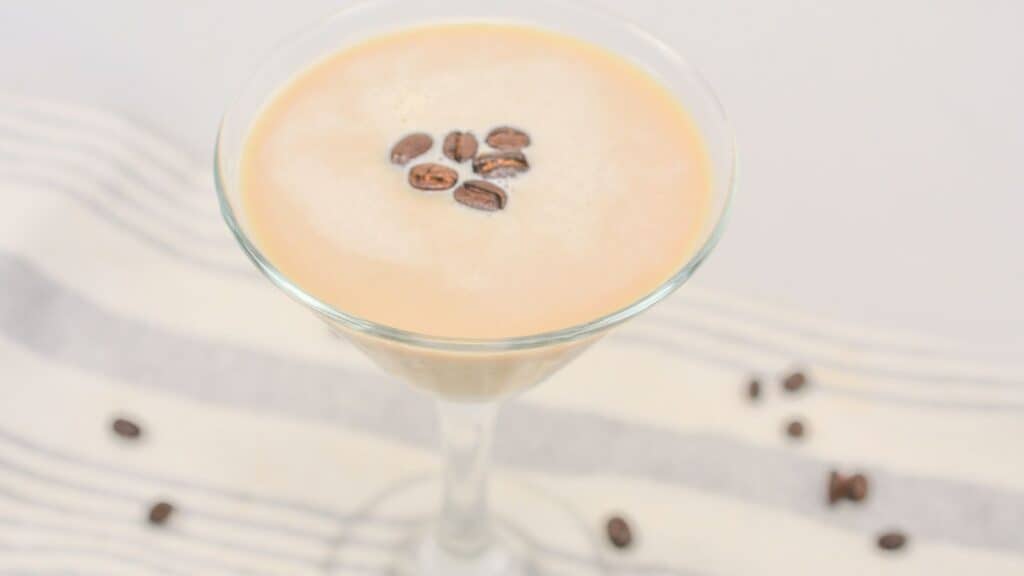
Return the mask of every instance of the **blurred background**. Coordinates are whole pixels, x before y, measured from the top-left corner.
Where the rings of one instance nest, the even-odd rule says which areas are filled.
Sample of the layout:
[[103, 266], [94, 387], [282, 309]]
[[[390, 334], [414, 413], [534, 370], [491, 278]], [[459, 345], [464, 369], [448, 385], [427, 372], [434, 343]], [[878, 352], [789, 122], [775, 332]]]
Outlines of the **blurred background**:
[[[1024, 207], [1024, 174], [1019, 167], [1024, 151], [1024, 47], [1019, 32], [1024, 4], [1013, 0], [932, 0], [820, 2], [796, 0], [691, 2], [594, 0], [630, 17], [669, 42], [699, 68], [716, 89], [732, 121], [741, 153], [741, 187], [728, 236], [699, 278], [702, 283], [873, 328], [936, 334], [993, 361], [1019, 361], [1024, 349], [1024, 257], [1024, 233], [1019, 223]], [[219, 115], [247, 75], [280, 37], [347, 3], [342, 0], [181, 0], [173, 2], [118, 0], [6, 0], [0, 4], [0, 87], [23, 95], [68, 99], [122, 112], [168, 134], [199, 155], [210, 157]]]
[[[706, 265], [680, 292], [611, 335], [566, 370], [511, 404], [498, 424], [495, 455], [501, 476], [534, 482], [575, 513], [610, 561], [595, 566], [543, 519], [532, 525], [559, 574], [723, 575], [728, 574], [1024, 574], [1024, 226], [1024, 3], [1017, 0], [763, 0], [589, 0], [621, 13], [668, 42], [704, 73], [728, 112], [740, 151], [739, 186], [728, 232]], [[429, 399], [384, 374], [257, 275], [234, 244], [217, 211], [212, 179], [213, 147], [220, 115], [248, 75], [282, 37], [350, 3], [339, 0], [0, 0], [0, 398], [0, 574], [380, 574], [405, 527], [395, 519], [393, 497], [436, 471], [436, 430]], [[830, 475], [865, 473], [870, 495], [828, 504]], [[638, 536], [631, 550], [612, 549], [602, 529], [611, 514], [625, 514]], [[894, 555], [880, 549], [877, 537], [892, 529], [910, 542]]]

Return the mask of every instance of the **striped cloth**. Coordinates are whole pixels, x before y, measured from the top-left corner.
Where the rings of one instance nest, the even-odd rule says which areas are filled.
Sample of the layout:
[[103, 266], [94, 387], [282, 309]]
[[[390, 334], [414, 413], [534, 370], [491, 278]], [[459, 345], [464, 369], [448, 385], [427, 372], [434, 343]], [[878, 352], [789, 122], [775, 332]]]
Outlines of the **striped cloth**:
[[[7, 97], [0, 99], [0, 494], [0, 574], [383, 574], [410, 532], [432, 511], [436, 432], [429, 399], [383, 374], [256, 274], [231, 239], [217, 212], [207, 158], [191, 154], [144, 127], [104, 111]], [[535, 487], [556, 508], [571, 510], [585, 543], [542, 517], [524, 519], [545, 570], [554, 574], [1024, 574], [1024, 372], [998, 369], [959, 359], [946, 343], [927, 338], [875, 333], [704, 289], [698, 281], [616, 332], [551, 380], [507, 407], [498, 427], [496, 453], [500, 475], [509, 486]], [[870, 497], [861, 505], [826, 506], [825, 483], [830, 467], [865, 471], [872, 480]], [[638, 531], [636, 547], [615, 553], [601, 541], [602, 520], [615, 511], [626, 513]], [[778, 376], [795, 366], [807, 367], [812, 385], [801, 395], [780, 394]], [[911, 535], [909, 548], [885, 555], [874, 547], [875, 535], [893, 526]], [[110, 419], [123, 413], [144, 426], [143, 440], [129, 443], [110, 434]], [[146, 525], [148, 505], [164, 498], [178, 509], [164, 528]], [[794, 415], [805, 419], [809, 431], [802, 443], [786, 439], [781, 428]], [[752, 374], [765, 379], [765, 394], [756, 405], [744, 399], [745, 381]], [[518, 498], [510, 487], [498, 507]]]

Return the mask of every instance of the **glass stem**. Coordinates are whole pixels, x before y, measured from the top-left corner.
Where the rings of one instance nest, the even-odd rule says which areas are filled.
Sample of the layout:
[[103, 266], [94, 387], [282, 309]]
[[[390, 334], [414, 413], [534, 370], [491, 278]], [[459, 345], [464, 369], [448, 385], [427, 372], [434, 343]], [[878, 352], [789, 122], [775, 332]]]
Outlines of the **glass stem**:
[[479, 555], [490, 546], [493, 535], [488, 503], [488, 473], [494, 428], [498, 407], [498, 402], [462, 403], [439, 399], [437, 403], [440, 423], [442, 463], [442, 506], [436, 536], [438, 545], [451, 554], [470, 557]]

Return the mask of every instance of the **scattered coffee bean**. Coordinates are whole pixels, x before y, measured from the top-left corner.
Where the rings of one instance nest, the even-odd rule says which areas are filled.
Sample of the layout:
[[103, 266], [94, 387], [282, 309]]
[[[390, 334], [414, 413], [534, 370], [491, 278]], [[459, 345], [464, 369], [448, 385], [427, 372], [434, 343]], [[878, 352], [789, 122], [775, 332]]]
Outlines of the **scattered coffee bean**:
[[504, 126], [493, 129], [488, 135], [486, 139], [487, 144], [496, 149], [505, 151], [512, 150], [519, 150], [529, 146], [531, 142], [529, 135], [522, 131], [511, 127]]
[[784, 378], [783, 385], [784, 390], [788, 392], [796, 392], [802, 390], [807, 384], [807, 378], [805, 374], [799, 371], [795, 371]]
[[867, 497], [869, 490], [869, 483], [867, 477], [862, 474], [856, 474], [847, 480], [847, 497], [852, 501], [857, 502], [861, 502]]
[[870, 483], [868, 479], [865, 475], [859, 473], [851, 476], [846, 476], [833, 469], [830, 473], [828, 487], [828, 501], [831, 506], [840, 500], [845, 499], [855, 502], [861, 502], [868, 496]]
[[453, 169], [439, 164], [431, 163], [425, 163], [413, 167], [409, 172], [408, 181], [410, 185], [417, 189], [434, 191], [439, 190], [446, 190], [455, 186], [458, 181], [458, 173]]
[[405, 165], [411, 160], [427, 152], [433, 146], [433, 139], [430, 135], [423, 133], [415, 133], [406, 136], [394, 145], [391, 151], [391, 162], [400, 165]]
[[834, 505], [840, 500], [846, 497], [848, 490], [848, 479], [836, 470], [831, 470], [829, 476], [829, 480], [827, 488], [828, 505]]
[[759, 379], [754, 378], [749, 381], [747, 388], [747, 394], [749, 399], [753, 401], [758, 400], [761, 394], [761, 383]]
[[608, 538], [612, 545], [620, 549], [628, 548], [631, 545], [633, 540], [632, 529], [625, 519], [619, 516], [613, 516], [607, 521], [606, 530]]
[[140, 437], [142, 433], [141, 427], [136, 423], [130, 420], [122, 418], [118, 418], [113, 421], [112, 426], [113, 430], [118, 436], [129, 439], [136, 439]]
[[453, 131], [446, 136], [442, 146], [444, 155], [455, 162], [459, 163], [471, 159], [476, 156], [478, 149], [478, 142], [475, 136], [467, 132]]
[[480, 180], [470, 180], [455, 190], [454, 195], [455, 200], [462, 204], [475, 209], [487, 211], [494, 211], [503, 209], [507, 201], [507, 195], [502, 188], [492, 183]]
[[901, 549], [907, 544], [907, 537], [903, 532], [897, 531], [890, 531], [879, 535], [877, 540], [877, 544], [880, 549], [888, 551], [893, 551]]
[[795, 439], [799, 439], [803, 437], [805, 433], [805, 426], [802, 421], [794, 419], [786, 425], [786, 432], [788, 436]]
[[151, 524], [158, 525], [162, 525], [166, 523], [174, 511], [175, 510], [173, 505], [167, 502], [162, 501], [154, 504], [149, 510], [148, 519]]
[[525, 155], [517, 151], [502, 152], [478, 155], [473, 162], [473, 171], [487, 178], [495, 178], [512, 177], [529, 170], [529, 165]]

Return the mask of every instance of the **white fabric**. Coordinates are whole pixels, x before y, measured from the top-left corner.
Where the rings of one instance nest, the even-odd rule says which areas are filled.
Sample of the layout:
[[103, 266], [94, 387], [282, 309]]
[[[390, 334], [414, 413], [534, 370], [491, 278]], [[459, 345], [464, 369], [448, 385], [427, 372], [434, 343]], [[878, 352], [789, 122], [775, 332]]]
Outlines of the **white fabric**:
[[[436, 471], [430, 400], [389, 378], [256, 274], [232, 240], [217, 211], [208, 159], [195, 157], [151, 132], [110, 113], [69, 105], [2, 98], [0, 110], [0, 574], [274, 574], [381, 573], [407, 519], [386, 516], [349, 519], [385, 488]], [[878, 334], [702, 289], [698, 279], [648, 313], [623, 327], [554, 378], [509, 406], [497, 431], [498, 474], [535, 485], [577, 512], [598, 540], [605, 516], [623, 510], [638, 528], [638, 545], [627, 554], [607, 553], [616, 574], [1024, 574], [1024, 373], [970, 363], [941, 342], [908, 335]], [[826, 475], [831, 466], [868, 472], [874, 483], [865, 505], [824, 506]], [[874, 549], [875, 534], [891, 526], [905, 529], [912, 538], [904, 553], [885, 555]], [[142, 443], [126, 443], [109, 433], [110, 418], [124, 413], [146, 428]], [[807, 367], [812, 383], [804, 395], [783, 396], [778, 376], [794, 366]], [[147, 505], [166, 497], [180, 508], [166, 530], [144, 524]], [[558, 554], [560, 534], [546, 534], [557, 573], [591, 573], [586, 560]], [[332, 563], [332, 541], [345, 530], [357, 545], [350, 564]], [[781, 431], [790, 416], [803, 416], [809, 427], [805, 442], [790, 442]], [[754, 406], [744, 398], [745, 380], [753, 373], [765, 379], [765, 398]]]

